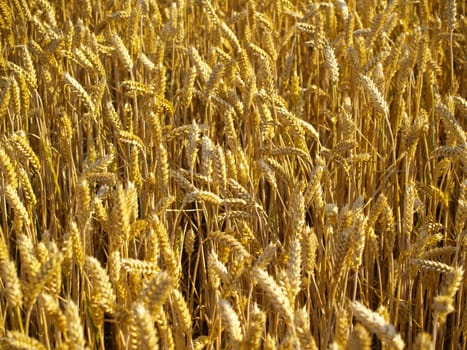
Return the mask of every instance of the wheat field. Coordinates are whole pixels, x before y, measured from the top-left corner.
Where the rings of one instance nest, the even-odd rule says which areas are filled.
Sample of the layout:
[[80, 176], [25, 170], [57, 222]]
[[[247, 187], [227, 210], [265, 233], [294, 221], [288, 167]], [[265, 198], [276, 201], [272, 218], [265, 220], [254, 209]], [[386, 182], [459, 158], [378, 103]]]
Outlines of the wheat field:
[[467, 3], [453, 0], [341, 0], [316, 2], [311, 0], [101, 0], [0, 0], [0, 348], [11, 349], [399, 349], [467, 349], [467, 225]]

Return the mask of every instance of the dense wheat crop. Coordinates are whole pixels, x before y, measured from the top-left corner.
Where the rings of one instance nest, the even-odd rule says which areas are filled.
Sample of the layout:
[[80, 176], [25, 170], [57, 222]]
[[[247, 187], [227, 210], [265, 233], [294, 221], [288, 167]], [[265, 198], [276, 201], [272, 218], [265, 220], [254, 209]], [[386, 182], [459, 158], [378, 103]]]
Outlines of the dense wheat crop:
[[15, 349], [467, 349], [467, 224], [467, 4], [451, 0], [342, 0], [317, 2], [309, 0], [107, 0], [0, 0], [0, 347]]

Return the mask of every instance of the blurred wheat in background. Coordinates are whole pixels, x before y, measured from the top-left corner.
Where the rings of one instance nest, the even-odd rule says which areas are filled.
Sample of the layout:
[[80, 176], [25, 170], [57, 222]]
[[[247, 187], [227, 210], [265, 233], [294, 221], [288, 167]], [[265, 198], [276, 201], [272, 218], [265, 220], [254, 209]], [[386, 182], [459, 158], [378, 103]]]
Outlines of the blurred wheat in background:
[[276, 0], [154, 0], [108, 1], [2, 0], [0, 10], [0, 347], [15, 349], [467, 349], [466, 247], [467, 189], [467, 4], [450, 0], [334, 1]]

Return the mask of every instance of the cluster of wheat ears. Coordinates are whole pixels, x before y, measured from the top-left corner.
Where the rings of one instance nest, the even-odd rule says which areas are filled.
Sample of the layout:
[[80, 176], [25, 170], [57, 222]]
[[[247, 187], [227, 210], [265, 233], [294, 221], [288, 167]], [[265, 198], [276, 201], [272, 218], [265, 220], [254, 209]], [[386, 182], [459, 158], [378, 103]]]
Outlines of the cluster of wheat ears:
[[411, 349], [467, 349], [467, 226], [467, 136], [467, 3], [453, 0], [341, 0], [317, 2], [310, 0], [115, 0], [111, 1], [1, 0], [0, 9], [0, 345], [6, 349]]

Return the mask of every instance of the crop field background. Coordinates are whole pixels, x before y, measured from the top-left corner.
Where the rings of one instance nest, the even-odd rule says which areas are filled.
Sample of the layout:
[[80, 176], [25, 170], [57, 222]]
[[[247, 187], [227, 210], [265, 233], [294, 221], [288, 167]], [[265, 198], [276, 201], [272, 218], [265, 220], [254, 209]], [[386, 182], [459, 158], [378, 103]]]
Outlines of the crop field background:
[[352, 0], [321, 1], [287, 0], [240, 1], [228, 0], [74, 0], [1, 0], [0, 5], [0, 349], [22, 349], [467, 349], [467, 243], [466, 238], [467, 198], [467, 5], [464, 1]]

